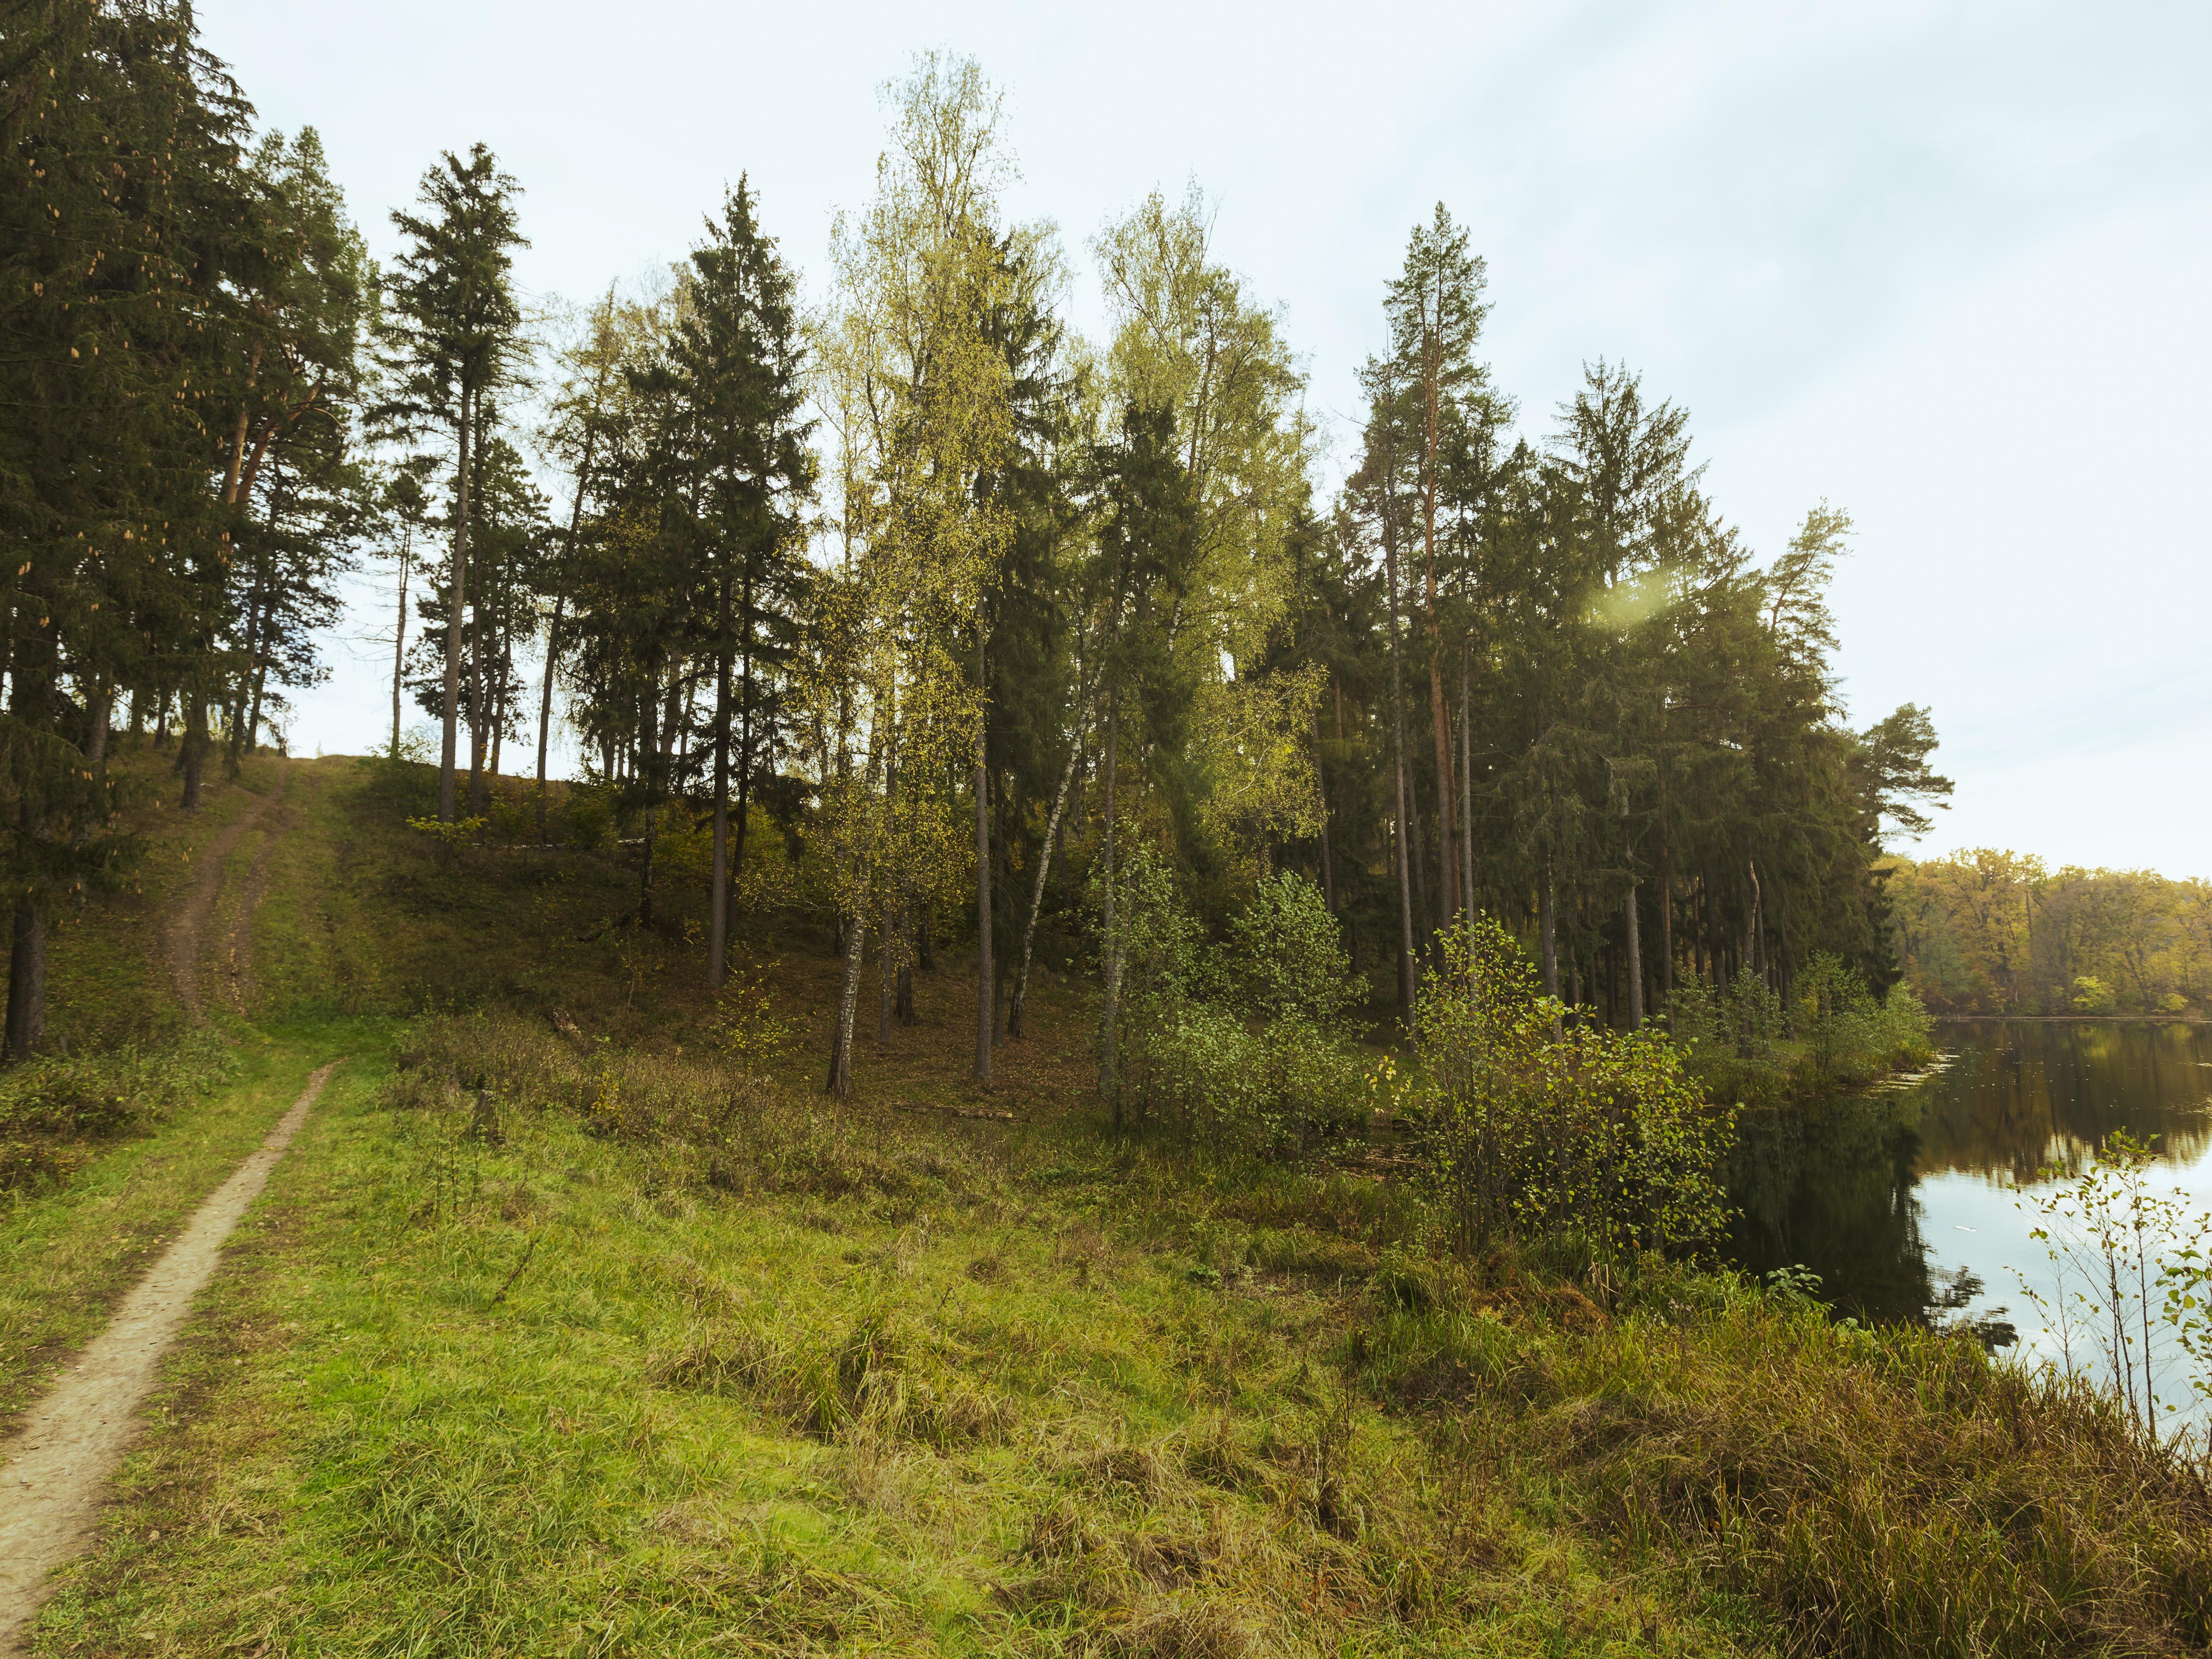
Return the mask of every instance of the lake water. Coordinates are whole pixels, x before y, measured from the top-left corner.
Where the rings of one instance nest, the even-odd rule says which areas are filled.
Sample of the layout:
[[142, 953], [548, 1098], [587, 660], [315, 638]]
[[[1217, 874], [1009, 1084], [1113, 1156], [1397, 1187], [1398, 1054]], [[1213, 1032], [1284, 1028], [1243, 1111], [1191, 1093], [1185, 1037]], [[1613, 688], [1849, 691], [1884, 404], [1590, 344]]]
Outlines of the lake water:
[[2027, 1236], [2033, 1221], [2020, 1206], [2021, 1191], [2040, 1186], [2050, 1166], [2079, 1167], [2114, 1128], [2152, 1143], [2160, 1156], [2155, 1189], [2179, 1189], [2212, 1211], [2212, 1030], [2179, 1024], [1988, 1021], [1938, 1026], [1942, 1068], [1911, 1086], [1828, 1101], [1802, 1111], [1746, 1115], [1731, 1170], [1732, 1197], [1741, 1210], [1729, 1243], [1738, 1264], [1758, 1272], [1802, 1265], [1821, 1276], [1821, 1294], [1844, 1310], [1873, 1320], [1975, 1320], [1998, 1342], [2014, 1327], [2024, 1358], [2051, 1351], [2033, 1307], [2021, 1293], [2021, 1273], [2047, 1288], [2051, 1276], [2044, 1247]]

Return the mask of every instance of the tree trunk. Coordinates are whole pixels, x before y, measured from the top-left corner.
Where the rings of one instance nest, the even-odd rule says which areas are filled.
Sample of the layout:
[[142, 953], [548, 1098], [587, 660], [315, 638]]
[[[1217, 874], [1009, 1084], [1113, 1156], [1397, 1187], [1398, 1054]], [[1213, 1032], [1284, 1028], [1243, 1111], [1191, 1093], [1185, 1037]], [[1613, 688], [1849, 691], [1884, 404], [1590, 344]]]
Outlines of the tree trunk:
[[411, 562], [411, 526], [404, 539], [400, 560], [396, 615], [394, 671], [392, 675], [391, 758], [397, 760], [400, 751], [404, 648], [407, 612], [407, 592]]
[[256, 733], [261, 722], [267, 670], [266, 663], [259, 663], [253, 669], [250, 705], [246, 720], [243, 746], [246, 753], [252, 754], [257, 750]]
[[894, 1013], [896, 969], [894, 959], [895, 911], [887, 896], [882, 905], [878, 934], [878, 1042], [880, 1047], [890, 1043]]
[[205, 756], [210, 741], [208, 729], [206, 701], [204, 694], [196, 689], [189, 696], [185, 732], [179, 750], [183, 782], [180, 806], [183, 811], [196, 811], [200, 804]]
[[[479, 601], [468, 641], [468, 675], [470, 686], [468, 800], [471, 815], [482, 815], [485, 807], [483, 771], [489, 721], [485, 668], [489, 643], [484, 637], [483, 607]], [[480, 599], [483, 583], [478, 582]]]
[[1544, 994], [1557, 999], [1560, 991], [1556, 933], [1556, 904], [1553, 879], [1547, 870], [1544, 877], [1540, 895], [1540, 928]]
[[1118, 1132], [1122, 1123], [1121, 1104], [1116, 1080], [1117, 1029], [1121, 969], [1119, 943], [1116, 928], [1115, 807], [1118, 721], [1118, 695], [1109, 696], [1106, 734], [1103, 848], [1103, 880], [1102, 910], [1103, 973], [1103, 983], [1100, 1034], [1099, 1091], [1112, 1104], [1115, 1127]]
[[1464, 915], [1471, 921], [1474, 911], [1474, 866], [1472, 763], [1471, 679], [1468, 650], [1462, 646], [1462, 699], [1460, 751], [1462, 797], [1460, 824], [1462, 870], [1462, 898]]
[[866, 933], [866, 921], [856, 914], [843, 917], [844, 964], [833, 1036], [833, 1048], [826, 1091], [842, 1103], [849, 1101], [852, 1094], [851, 1048]]
[[1018, 970], [1011, 1001], [1007, 1028], [1009, 1037], [1018, 1038], [1022, 1036], [1022, 1020], [1031, 967], [1034, 939], [1040, 915], [1048, 876], [1062, 823], [1062, 816], [1082, 753], [1079, 731], [1058, 784], [1040, 858], [1027, 920], [1024, 927]]
[[1658, 870], [1659, 919], [1661, 933], [1660, 991], [1662, 1002], [1670, 998], [1674, 988], [1674, 950], [1672, 921], [1671, 890], [1671, 860], [1668, 848], [1662, 844], [1660, 849]]
[[88, 736], [85, 752], [88, 763], [96, 775], [103, 770], [107, 750], [113, 697], [112, 684], [104, 682], [96, 683], [88, 703]]
[[486, 789], [489, 779], [500, 776], [505, 726], [508, 712], [507, 702], [511, 667], [511, 651], [507, 642], [502, 639], [494, 669], [495, 684], [489, 695], [489, 756], [487, 767]]
[[559, 630], [565, 604], [565, 592], [556, 593], [556, 605], [549, 626], [546, 659], [541, 689], [539, 731], [537, 743], [536, 771], [538, 830], [540, 845], [549, 842], [547, 771], [551, 699], [559, 644]]
[[[256, 576], [249, 593], [246, 612], [247, 631], [244, 651], [246, 672], [231, 712], [231, 728], [228, 744], [229, 776], [236, 777], [240, 751], [251, 752], [252, 727], [246, 720], [248, 701], [257, 689], [254, 671], [262, 641], [261, 637], [264, 623], [264, 596], [267, 576], [263, 561], [256, 560]], [[252, 725], [258, 726], [258, 709], [256, 698]]]
[[[1448, 927], [1462, 908], [1459, 876], [1455, 789], [1456, 769], [1453, 763], [1452, 729], [1443, 691], [1440, 642], [1432, 640], [1430, 680], [1434, 746], [1436, 750], [1439, 836], [1437, 926]], [[1436, 629], [1432, 594], [1431, 626], [1432, 636]]]
[[1433, 959], [1437, 920], [1431, 906], [1430, 873], [1419, 823], [1417, 782], [1408, 775], [1409, 815], [1407, 819], [1409, 855], [1412, 860], [1414, 939], [1418, 942], [1413, 961], [1417, 984], [1420, 964]]
[[1316, 712], [1316, 781], [1322, 807], [1318, 839], [1325, 907], [1333, 918], [1338, 914], [1328, 828], [1330, 816], [1326, 772], [1323, 766], [1321, 747], [1320, 715], [1317, 705]]
[[914, 996], [914, 962], [917, 928], [917, 909], [910, 894], [902, 905], [897, 921], [899, 931], [899, 951], [896, 977], [895, 1018], [900, 1024], [911, 1026], [916, 1020]]
[[740, 614], [738, 620], [740, 635], [740, 692], [738, 708], [738, 744], [735, 824], [731, 864], [728, 932], [735, 936], [734, 907], [744, 860], [750, 818], [750, 781], [753, 768], [753, 682], [751, 585], [748, 575], [741, 592]]
[[[29, 1059], [42, 1039], [46, 994], [46, 912], [43, 892], [31, 884], [17, 896], [15, 906], [4, 1041], [5, 1059], [12, 1064]], [[27, 677], [21, 660], [13, 665], [11, 695], [14, 716], [19, 723], [34, 731], [50, 724], [52, 712], [53, 659], [50, 646], [39, 651], [40, 660]], [[17, 811], [23, 848], [37, 848], [46, 826], [40, 782], [35, 771], [24, 779]]]
[[974, 1073], [975, 1080], [988, 1085], [992, 1080], [992, 1054], [994, 1024], [995, 984], [993, 969], [992, 860], [985, 724], [980, 720], [975, 739], [973, 785], [976, 800], [977, 907], [978, 946], [977, 982], [979, 1000]]
[[[713, 823], [709, 906], [708, 986], [719, 990], [726, 981], [728, 944], [729, 740], [731, 708], [730, 658], [726, 647], [716, 653], [715, 716], [714, 727]], [[726, 581], [720, 585], [718, 639], [726, 641], [728, 635], [728, 595]]]
[[1637, 884], [1632, 878], [1626, 900], [1626, 970], [1628, 1026], [1632, 1031], [1640, 1030], [1644, 1018], [1644, 990]]
[[1441, 289], [1436, 297], [1437, 317], [1432, 321], [1426, 319], [1428, 302], [1425, 295], [1424, 361], [1425, 426], [1423, 483], [1425, 610], [1431, 643], [1430, 685], [1438, 798], [1439, 925], [1446, 925], [1462, 909], [1454, 820], [1452, 739], [1443, 689], [1441, 628], [1437, 569], [1437, 504], [1439, 456], [1440, 346], [1436, 337], [1443, 297]]
[[1391, 662], [1391, 688], [1400, 898], [1401, 941], [1397, 974], [1401, 1011], [1408, 1017], [1412, 1013], [1415, 983], [1413, 888], [1414, 878], [1410, 835], [1409, 791], [1406, 766], [1401, 660], [1398, 608], [1399, 592], [1394, 520], [1386, 501], [1383, 530]]
[[[5, 1032], [5, 1058], [13, 1064], [29, 1059], [36, 1050], [43, 1035], [46, 973], [46, 916], [42, 898], [27, 892], [18, 896], [15, 908]], [[27, 805], [25, 817], [31, 817]]]
[[444, 668], [442, 736], [438, 809], [441, 823], [453, 823], [456, 817], [456, 779], [461, 639], [467, 584], [467, 538], [472, 407], [470, 393], [463, 391], [458, 434], [457, 508], [455, 515]]

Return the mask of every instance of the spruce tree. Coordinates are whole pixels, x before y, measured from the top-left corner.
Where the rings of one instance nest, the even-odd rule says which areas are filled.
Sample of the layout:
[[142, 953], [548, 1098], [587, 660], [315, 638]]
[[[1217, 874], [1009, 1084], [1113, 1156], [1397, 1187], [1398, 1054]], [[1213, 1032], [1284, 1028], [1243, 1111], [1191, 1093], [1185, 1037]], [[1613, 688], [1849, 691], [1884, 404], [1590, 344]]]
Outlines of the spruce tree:
[[510, 278], [513, 251], [527, 245], [517, 228], [517, 181], [500, 171], [489, 149], [479, 142], [465, 161], [449, 150], [421, 179], [420, 212], [393, 211], [392, 222], [412, 243], [399, 257], [389, 283], [388, 356], [395, 378], [394, 395], [380, 413], [396, 430], [417, 432], [434, 426], [452, 433], [455, 449], [455, 499], [446, 605], [453, 622], [445, 632], [440, 710], [442, 724], [438, 806], [441, 822], [455, 819], [458, 722], [461, 715], [463, 623], [469, 605], [471, 501], [488, 399], [515, 380], [522, 360], [521, 315]]
[[[803, 420], [802, 365], [792, 276], [756, 220], [752, 195], [744, 177], [725, 197], [721, 218], [707, 222], [708, 241], [692, 252], [683, 311], [668, 343], [668, 366], [684, 410], [678, 428], [690, 477], [691, 579], [703, 601], [697, 649], [711, 665], [713, 690], [708, 734], [712, 754], [713, 839], [708, 916], [708, 984], [719, 988], [726, 972], [733, 874], [741, 869], [752, 781], [763, 756], [772, 754], [781, 700], [765, 694], [795, 641], [805, 575], [799, 512], [813, 488], [814, 464], [806, 444], [812, 423]], [[735, 851], [731, 847], [732, 760], [737, 801]]]

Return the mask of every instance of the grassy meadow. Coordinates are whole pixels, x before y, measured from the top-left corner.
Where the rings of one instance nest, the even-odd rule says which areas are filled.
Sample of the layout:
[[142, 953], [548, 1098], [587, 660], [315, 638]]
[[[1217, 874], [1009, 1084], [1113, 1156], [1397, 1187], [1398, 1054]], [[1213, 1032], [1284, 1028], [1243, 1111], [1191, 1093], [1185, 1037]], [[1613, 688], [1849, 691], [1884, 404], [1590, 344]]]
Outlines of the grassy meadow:
[[[422, 781], [389, 766], [262, 758], [191, 821], [145, 805], [143, 890], [94, 898], [55, 945], [54, 986], [83, 1052], [137, 1041], [174, 1070], [111, 1122], [25, 1127], [46, 1161], [0, 1197], [0, 1409], [20, 1407], [175, 1221], [275, 1120], [313, 1066], [347, 1055], [188, 1328], [101, 1530], [38, 1627], [40, 1655], [654, 1655], [839, 1652], [1155, 1655], [2183, 1655], [2212, 1643], [2212, 1500], [2197, 1472], [2150, 1451], [2101, 1403], [2001, 1368], [1967, 1338], [1838, 1325], [1802, 1296], [1680, 1265], [1595, 1277], [1534, 1256], [1451, 1255], [1416, 1182], [1356, 1147], [1261, 1164], [1163, 1138], [1114, 1137], [1088, 1098], [1088, 988], [1048, 972], [988, 1097], [966, 1080], [975, 992], [956, 961], [917, 976], [918, 1021], [879, 1048], [864, 1017], [849, 1108], [818, 1092], [834, 963], [820, 922], [785, 908], [745, 942], [769, 999], [746, 1064], [717, 1051], [695, 915], [671, 902], [655, 928], [609, 927], [634, 902], [635, 850], [446, 850], [404, 827]], [[200, 954], [236, 995], [186, 1040], [162, 946], [187, 860], [252, 793], [282, 826], [234, 847], [212, 915], [259, 883], [244, 974], [206, 937]]]

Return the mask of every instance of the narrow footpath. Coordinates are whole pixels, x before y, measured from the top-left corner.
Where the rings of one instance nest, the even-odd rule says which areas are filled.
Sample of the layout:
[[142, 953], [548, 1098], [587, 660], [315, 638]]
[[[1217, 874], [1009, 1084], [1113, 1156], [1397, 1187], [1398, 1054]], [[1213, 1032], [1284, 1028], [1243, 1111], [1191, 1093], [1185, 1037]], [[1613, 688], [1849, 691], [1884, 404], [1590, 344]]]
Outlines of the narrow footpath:
[[23, 1632], [51, 1590], [51, 1572], [87, 1547], [109, 1476], [136, 1433], [138, 1412], [156, 1380], [158, 1367], [219, 1260], [222, 1245], [266, 1182], [337, 1062], [319, 1067], [265, 1141], [199, 1209], [167, 1251], [126, 1299], [106, 1329], [86, 1347], [52, 1392], [27, 1413], [21, 1430], [0, 1447], [0, 1656], [21, 1654]]
[[[197, 1210], [164, 1254], [123, 1301], [107, 1327], [64, 1368], [60, 1379], [0, 1446], [0, 1659], [23, 1654], [28, 1626], [53, 1589], [52, 1572], [89, 1546], [110, 1477], [137, 1432], [140, 1411], [157, 1379], [161, 1364], [219, 1261], [223, 1244], [264, 1187], [338, 1062], [333, 1060], [312, 1073], [298, 1097], [264, 1141]], [[225, 887], [228, 860], [242, 837], [260, 828], [264, 842], [231, 905], [222, 973], [226, 1001], [244, 1015], [252, 998], [251, 922], [266, 885], [270, 854], [289, 822], [282, 808], [285, 774], [276, 792], [252, 801], [202, 850], [194, 880], [167, 930], [167, 957], [176, 994], [194, 1024], [209, 1024], [203, 986], [203, 939]]]

